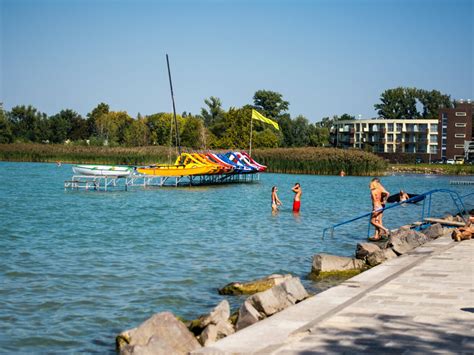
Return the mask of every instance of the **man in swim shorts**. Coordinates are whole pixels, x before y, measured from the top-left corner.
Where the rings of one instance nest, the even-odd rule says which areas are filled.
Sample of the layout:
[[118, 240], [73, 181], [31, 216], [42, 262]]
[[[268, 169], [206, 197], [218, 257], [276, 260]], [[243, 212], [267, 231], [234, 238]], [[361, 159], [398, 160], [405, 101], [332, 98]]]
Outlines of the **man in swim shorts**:
[[301, 201], [300, 203], [302, 191], [299, 183], [296, 183], [292, 189], [292, 190], [295, 194], [293, 205], [293, 212], [298, 213], [299, 213], [300, 209]]

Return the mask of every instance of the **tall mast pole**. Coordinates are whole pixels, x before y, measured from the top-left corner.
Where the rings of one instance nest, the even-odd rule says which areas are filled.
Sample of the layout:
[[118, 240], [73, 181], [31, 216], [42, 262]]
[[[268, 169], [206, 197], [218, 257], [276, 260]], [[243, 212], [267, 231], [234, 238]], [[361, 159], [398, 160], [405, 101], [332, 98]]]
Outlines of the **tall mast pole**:
[[169, 61], [168, 54], [166, 54], [166, 58], [168, 71], [169, 79], [171, 94], [173, 109], [173, 114], [175, 126], [176, 142], [178, 148], [178, 152], [180, 156], [181, 154], [181, 149], [179, 136], [178, 125], [176, 116], [176, 112], [175, 105], [173, 89], [171, 75]]

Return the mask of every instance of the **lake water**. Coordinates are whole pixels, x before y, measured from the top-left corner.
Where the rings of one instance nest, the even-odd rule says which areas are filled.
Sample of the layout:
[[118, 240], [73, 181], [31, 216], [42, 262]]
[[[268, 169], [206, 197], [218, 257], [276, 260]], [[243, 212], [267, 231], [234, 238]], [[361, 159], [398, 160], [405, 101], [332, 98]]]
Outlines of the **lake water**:
[[[353, 254], [356, 243], [367, 238], [367, 219], [336, 231], [333, 237], [322, 240], [322, 230], [329, 225], [370, 211], [368, 183], [371, 178], [272, 174], [262, 174], [259, 183], [200, 187], [135, 189], [125, 192], [64, 191], [63, 182], [72, 176], [70, 165], [23, 163], [0, 163], [0, 352], [114, 352], [114, 336], [121, 331], [137, 325], [155, 313], [168, 310], [186, 319], [191, 319], [207, 312], [225, 297], [236, 307], [242, 299], [217, 294], [217, 289], [232, 281], [244, 281], [276, 273], [291, 273], [302, 278], [305, 285], [313, 291], [319, 288], [306, 278], [313, 254], [323, 252], [349, 256]], [[456, 179], [467, 180], [474, 177], [391, 176], [381, 179], [388, 191], [397, 192], [401, 187], [413, 194], [436, 188], [450, 188], [464, 195], [474, 190], [471, 186], [451, 186], [448, 181]], [[420, 219], [421, 205], [388, 210], [383, 220], [391, 228]], [[301, 214], [296, 218], [291, 211], [292, 197], [291, 186], [300, 181], [303, 190]], [[433, 215], [456, 211], [452, 203], [445, 195], [433, 198]], [[279, 196], [284, 205], [280, 213], [272, 217], [270, 195], [273, 184], [279, 186]], [[472, 197], [467, 206], [473, 208]]]

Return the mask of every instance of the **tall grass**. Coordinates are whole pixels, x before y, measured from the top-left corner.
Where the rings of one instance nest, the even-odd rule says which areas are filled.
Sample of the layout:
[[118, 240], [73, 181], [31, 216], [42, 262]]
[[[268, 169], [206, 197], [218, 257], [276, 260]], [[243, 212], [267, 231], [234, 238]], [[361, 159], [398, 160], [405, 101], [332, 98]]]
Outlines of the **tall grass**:
[[[125, 165], [143, 165], [155, 163], [163, 163], [174, 162], [177, 152], [167, 147], [158, 146], [138, 147], [108, 147], [22, 143], [14, 144], [0, 144], [0, 160], [5, 161], [38, 162], [52, 162], [59, 161], [73, 163], [108, 164]], [[370, 175], [384, 172], [387, 166], [384, 160], [370, 153], [356, 150], [345, 150], [330, 148], [277, 148], [255, 150], [252, 155], [255, 160], [268, 166], [268, 172], [311, 174], [336, 175], [343, 169], [348, 175]]]
[[32, 162], [54, 162], [58, 161], [72, 163], [106, 164], [123, 165], [143, 165], [155, 163], [168, 163], [171, 156], [171, 161], [174, 162], [176, 155], [174, 149], [171, 153], [169, 148], [160, 146], [134, 147], [106, 147], [52, 144], [17, 143], [13, 144], [0, 144], [0, 160], [5, 161]]
[[379, 157], [373, 154], [357, 150], [346, 150], [331, 148], [321, 148], [307, 147], [305, 148], [282, 148], [255, 150], [252, 155], [254, 159], [268, 166], [268, 170], [272, 172], [287, 173], [317, 174], [322, 175], [337, 175], [342, 169], [348, 175], [352, 175], [365, 176], [383, 173], [387, 168], [387, 163]]

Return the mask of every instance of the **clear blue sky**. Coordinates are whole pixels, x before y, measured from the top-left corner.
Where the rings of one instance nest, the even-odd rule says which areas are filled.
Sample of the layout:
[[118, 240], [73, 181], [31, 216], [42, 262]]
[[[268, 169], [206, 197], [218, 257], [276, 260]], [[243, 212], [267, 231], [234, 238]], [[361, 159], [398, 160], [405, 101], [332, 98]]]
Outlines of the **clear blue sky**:
[[0, 52], [0, 98], [6, 109], [22, 104], [30, 104], [50, 115], [68, 107], [84, 115], [101, 102], [107, 102], [113, 110], [124, 110], [133, 116], [172, 110], [166, 68], [165, 53], [170, 55], [177, 111], [199, 113], [206, 97], [215, 96], [221, 98], [224, 108], [251, 103], [255, 90], [264, 89], [280, 92], [289, 103], [292, 117], [301, 114], [315, 122], [326, 116], [346, 113], [367, 118], [377, 115], [373, 107], [385, 89], [401, 86], [411, 86], [427, 89], [437, 89], [457, 99], [473, 98], [473, 18], [473, 0], [282, 0], [278, 1], [250, 0], [178, 0], [174, 1], [76, 0], [1, 0]]

